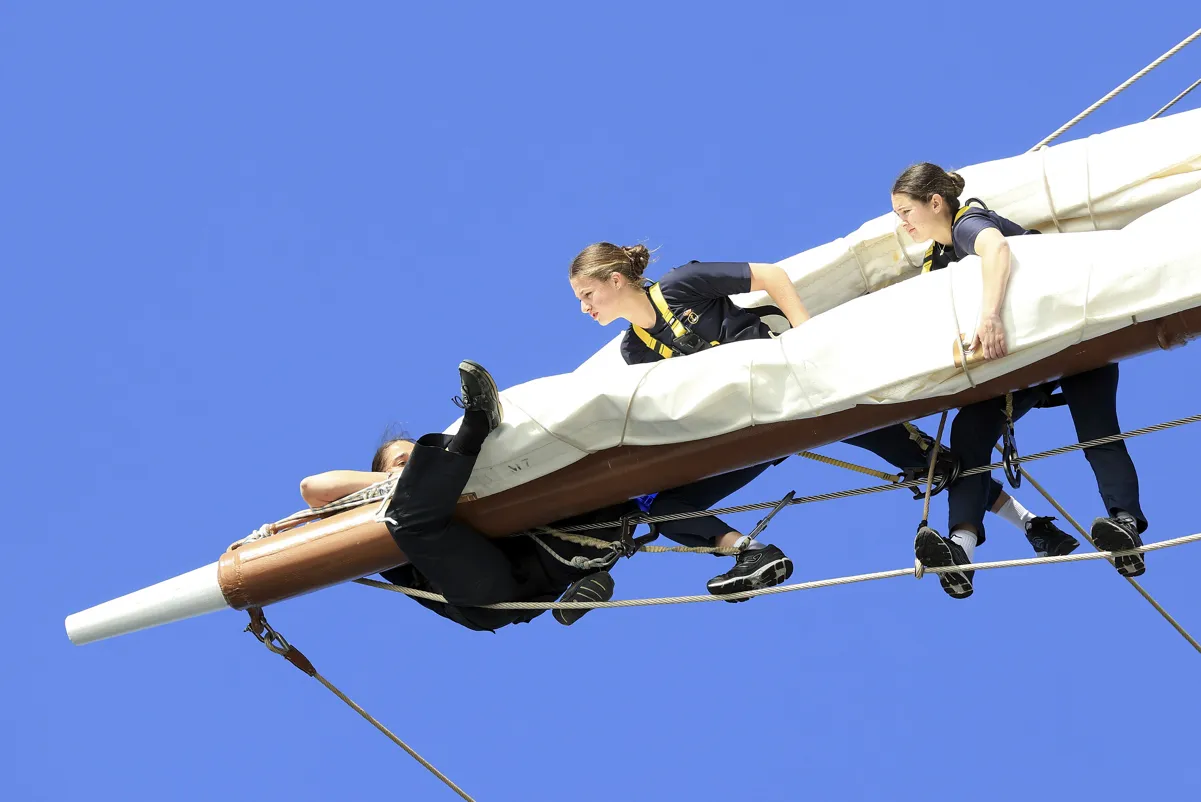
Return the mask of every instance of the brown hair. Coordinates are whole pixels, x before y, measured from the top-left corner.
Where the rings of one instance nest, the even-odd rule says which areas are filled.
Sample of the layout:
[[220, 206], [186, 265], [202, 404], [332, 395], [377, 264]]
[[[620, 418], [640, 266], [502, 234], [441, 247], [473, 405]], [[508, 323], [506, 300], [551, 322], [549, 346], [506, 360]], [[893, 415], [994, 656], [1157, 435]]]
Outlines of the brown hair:
[[904, 194], [922, 203], [928, 203], [935, 194], [940, 195], [947, 204], [953, 217], [960, 208], [959, 196], [964, 192], [965, 180], [957, 172], [948, 172], [939, 166], [925, 161], [908, 167], [895, 181], [892, 190], [892, 194]]
[[383, 440], [376, 450], [372, 460], [371, 467], [371, 472], [387, 472], [386, 458], [390, 447], [398, 443], [415, 443], [406, 431], [390, 428], [383, 434]]
[[569, 272], [569, 278], [586, 277], [606, 282], [614, 271], [621, 275], [633, 286], [638, 287], [648, 283], [643, 274], [650, 261], [650, 251], [642, 244], [627, 247], [619, 246], [606, 242], [600, 242], [591, 245], [583, 250], [573, 259]]

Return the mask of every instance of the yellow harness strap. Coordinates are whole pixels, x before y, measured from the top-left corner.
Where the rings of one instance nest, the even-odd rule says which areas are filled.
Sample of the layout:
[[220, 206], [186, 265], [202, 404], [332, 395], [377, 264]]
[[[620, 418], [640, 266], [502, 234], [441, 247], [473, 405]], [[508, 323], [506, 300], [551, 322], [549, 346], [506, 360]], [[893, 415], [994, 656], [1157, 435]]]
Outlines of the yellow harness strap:
[[[660, 285], [656, 282], [648, 288], [648, 294], [651, 301], [668, 325], [675, 339], [681, 338], [690, 332], [682, 322], [677, 319], [664, 298]], [[630, 325], [635, 333], [647, 347], [665, 359], [674, 356], [677, 352], [669, 346], [657, 340], [646, 330], [635, 325]], [[717, 341], [710, 341], [710, 346], [716, 346], [722, 344]]]
[[674, 353], [669, 347], [659, 342], [655, 339], [643, 328], [636, 326], [632, 326], [633, 330], [642, 342], [651, 350], [657, 353], [664, 359], [673, 357]]
[[[922, 273], [930, 272], [933, 265], [935, 250], [937, 243], [931, 243], [925, 253], [922, 266]], [[968, 203], [961, 207], [956, 213], [953, 219], [953, 226], [970, 207], [975, 199], [971, 199]]]
[[924, 452], [928, 450], [931, 444], [928, 438], [913, 424], [909, 422], [904, 422], [903, 426], [909, 434], [911, 440], [918, 444], [920, 449]]
[[922, 266], [922, 273], [927, 273], [931, 270], [933, 262], [935, 247], [935, 243], [932, 243], [928, 248], [925, 253]]

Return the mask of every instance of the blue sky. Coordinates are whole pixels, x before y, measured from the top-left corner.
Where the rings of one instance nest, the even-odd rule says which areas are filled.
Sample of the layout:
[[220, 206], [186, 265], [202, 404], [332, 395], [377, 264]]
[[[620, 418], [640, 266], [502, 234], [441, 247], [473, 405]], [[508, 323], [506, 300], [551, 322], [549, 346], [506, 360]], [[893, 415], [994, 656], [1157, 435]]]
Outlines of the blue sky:
[[[298, 479], [329, 467], [365, 467], [385, 425], [440, 430], [453, 416], [457, 360], [478, 359], [505, 385], [571, 369], [611, 336], [580, 315], [564, 276], [576, 250], [599, 239], [661, 247], [659, 270], [694, 259], [773, 261], [840, 236], [887, 208], [890, 181], [913, 160], [960, 166], [1021, 152], [1196, 28], [1195, 3], [1158, 3], [1154, 14], [1098, 12], [1097, 4], [836, 4], [814, 12], [797, 4], [669, 5], [274, 3], [209, 8], [194, 4], [8, 4], [0, 30], [0, 146], [4, 161], [0, 208], [8, 388], [1, 441], [7, 524], [0, 796], [16, 800], [452, 798], [436, 781], [321, 688], [241, 633], [243, 614], [227, 612], [86, 647], [72, 647], [61, 628], [64, 615], [214, 560], [229, 542], [299, 507]], [[480, 800], [905, 800], [970, 794], [974, 799], [1186, 799], [1201, 793], [1194, 747], [1200, 658], [1107, 565], [1091, 563], [984, 573], [971, 601], [951, 602], [932, 579], [882, 582], [726, 605], [595, 612], [569, 630], [546, 618], [490, 636], [458, 629], [400, 597], [351, 585], [273, 606], [269, 619], [328, 676]], [[786, 511], [767, 533], [797, 560], [797, 581], [906, 566], [920, 507], [900, 493]], [[1153, 541], [1198, 531], [1192, 458], [1201, 446], [1196, 426], [1133, 441]], [[1199, 411], [1201, 352], [1196, 346], [1123, 364], [1122, 425], [1130, 429]], [[1201, 75], [1201, 44], [1195, 44], [1081, 126], [1080, 135], [1143, 119]], [[698, 592], [720, 564], [709, 557], [639, 556], [616, 573], [621, 598]], [[1144, 585], [1198, 635], [1201, 615], [1194, 584], [1201, 549], [1187, 547], [1151, 556]], [[857, 477], [797, 459], [769, 471], [736, 501], [857, 486]], [[1032, 469], [1079, 518], [1101, 514], [1092, 476], [1076, 454]], [[1073, 440], [1066, 409], [1035, 412], [1019, 428], [1024, 453]], [[1026, 556], [1025, 539], [994, 524], [987, 558]], [[1019, 497], [1039, 513], [1048, 506], [1024, 488]]]

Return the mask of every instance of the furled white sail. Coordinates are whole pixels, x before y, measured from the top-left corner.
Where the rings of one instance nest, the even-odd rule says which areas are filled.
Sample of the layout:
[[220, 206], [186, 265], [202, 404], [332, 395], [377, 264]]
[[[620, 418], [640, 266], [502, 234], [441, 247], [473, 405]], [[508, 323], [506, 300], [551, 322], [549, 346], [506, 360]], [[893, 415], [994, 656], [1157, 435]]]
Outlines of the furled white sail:
[[[849, 236], [782, 261], [815, 318], [778, 339], [730, 344], [689, 357], [634, 367], [622, 363], [612, 342], [573, 373], [535, 380], [504, 391], [505, 423], [486, 443], [467, 489], [482, 498], [553, 472], [593, 452], [620, 445], [651, 445], [707, 438], [758, 424], [826, 415], [860, 404], [894, 403], [951, 394], [1040, 360], [1069, 346], [1137, 322], [1201, 304], [1201, 134], [1201, 110], [1119, 129], [1040, 151], [960, 170], [967, 182], [965, 197], [980, 197], [1000, 213], [1029, 228], [1065, 234], [1010, 239], [1014, 268], [1003, 313], [1010, 356], [964, 369], [956, 366], [951, 343], [974, 330], [981, 296], [981, 266], [971, 257], [944, 271], [918, 275], [925, 244], [910, 243], [891, 214], [874, 219]], [[747, 307], [767, 301], [761, 293], [736, 298]]]

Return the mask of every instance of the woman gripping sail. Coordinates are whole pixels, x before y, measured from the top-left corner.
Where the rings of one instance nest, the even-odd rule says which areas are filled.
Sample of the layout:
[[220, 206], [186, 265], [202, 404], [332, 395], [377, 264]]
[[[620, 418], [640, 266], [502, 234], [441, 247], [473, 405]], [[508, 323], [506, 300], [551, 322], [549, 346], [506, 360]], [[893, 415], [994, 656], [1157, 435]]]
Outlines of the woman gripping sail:
[[[892, 207], [914, 241], [932, 240], [922, 271], [938, 270], [973, 254], [982, 259], [983, 282], [980, 321], [965, 345], [967, 352], [980, 351], [987, 360], [1006, 356], [1007, 346], [1001, 313], [1012, 265], [1007, 237], [1037, 234], [988, 209], [977, 199], [959, 202], [966, 185], [962, 177], [931, 163], [919, 163], [902, 172], [892, 187]], [[1081, 442], [1119, 433], [1116, 402], [1119, 369], [1115, 362], [1105, 366], [1012, 394], [1012, 416], [1007, 416], [1004, 396], [973, 404], [961, 409], [952, 424], [951, 447], [961, 458], [965, 469], [989, 463], [993, 446], [1009, 423], [1045, 401], [1056, 387], [1061, 387]], [[1091, 533], [1098, 547], [1112, 552], [1142, 546], [1141, 533], [1148, 527], [1140, 505], [1137, 473], [1123, 441], [1084, 449], [1109, 516], [1095, 519]], [[926, 567], [944, 567], [969, 563], [985, 535], [983, 519], [987, 495], [986, 474], [958, 479], [948, 490], [950, 537], [942, 538], [931, 530], [922, 531], [915, 543], [916, 556]], [[940, 573], [943, 589], [954, 598], [965, 598], [973, 593], [972, 572]], [[1141, 554], [1116, 559], [1117, 571], [1128, 577], [1140, 576], [1146, 568]]]
[[[582, 311], [603, 326], [621, 319], [630, 324], [619, 348], [626, 364], [637, 364], [684, 356], [726, 343], [774, 337], [764, 318], [773, 315], [786, 317], [792, 326], [802, 325], [810, 317], [789, 276], [781, 267], [765, 263], [693, 262], [669, 271], [657, 282], [648, 282], [643, 275], [650, 261], [650, 251], [642, 245], [624, 247], [601, 241], [582, 250], [571, 263], [569, 279]], [[1067, 554], [1079, 544], [1055, 526], [1051, 517], [1033, 515], [991, 479], [986, 481], [986, 508], [1023, 531], [1036, 554]], [[870, 451], [902, 471], [925, 468], [933, 438], [913, 427], [898, 424], [851, 437], [844, 442]], [[731, 295], [764, 290], [776, 305], [745, 309], [732, 302]], [[769, 466], [761, 465], [726, 474], [725, 483], [745, 485]], [[950, 451], [939, 451], [936, 475], [952, 475], [957, 457]], [[727, 577], [745, 575], [750, 552], [744, 552], [729, 573], [710, 580], [710, 587]], [[690, 546], [695, 544], [665, 530], [664, 535]], [[766, 546], [775, 554], [783, 555], [776, 546]]]

